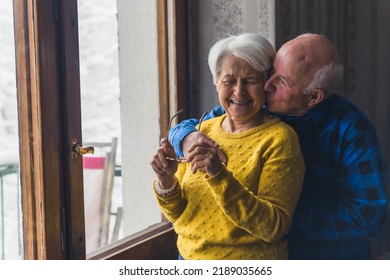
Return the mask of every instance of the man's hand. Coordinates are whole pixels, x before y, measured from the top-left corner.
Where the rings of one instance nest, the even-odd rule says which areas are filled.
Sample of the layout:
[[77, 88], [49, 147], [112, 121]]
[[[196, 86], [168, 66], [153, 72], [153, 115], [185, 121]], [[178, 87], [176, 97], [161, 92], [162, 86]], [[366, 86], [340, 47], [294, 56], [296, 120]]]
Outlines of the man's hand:
[[[227, 163], [227, 158], [225, 154], [219, 149], [219, 145], [212, 139], [210, 138], [206, 135], [200, 132], [199, 133], [198, 142], [204, 143], [211, 146], [216, 148], [218, 156], [221, 162], [225, 164]], [[182, 144], [182, 150], [185, 157], [187, 158], [192, 151], [193, 149], [192, 144], [196, 143], [198, 132], [194, 131], [189, 134], [183, 139]]]

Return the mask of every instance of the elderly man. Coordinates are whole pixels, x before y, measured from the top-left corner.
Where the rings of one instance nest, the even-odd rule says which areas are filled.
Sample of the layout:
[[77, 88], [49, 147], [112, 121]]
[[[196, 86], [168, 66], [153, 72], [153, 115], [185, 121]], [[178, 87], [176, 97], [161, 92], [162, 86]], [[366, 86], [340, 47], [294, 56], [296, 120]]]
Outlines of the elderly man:
[[[284, 44], [276, 54], [273, 70], [264, 86], [266, 93], [266, 110], [278, 115], [297, 132], [305, 161], [306, 171], [301, 197], [293, 217], [293, 222], [289, 232], [289, 259], [371, 259], [371, 252], [369, 238], [378, 234], [386, 221], [387, 195], [386, 189], [387, 175], [383, 157], [374, 127], [367, 118], [356, 106], [346, 99], [333, 93], [335, 88], [342, 78], [343, 70], [336, 48], [326, 37], [315, 34], [304, 34]], [[193, 143], [196, 120], [191, 119], [183, 122], [171, 130], [169, 138], [179, 156], [192, 149], [189, 144]], [[217, 106], [206, 118], [211, 118], [223, 113], [223, 109]], [[199, 141], [214, 142], [203, 134]], [[228, 160], [222, 151], [218, 151], [223, 162]]]

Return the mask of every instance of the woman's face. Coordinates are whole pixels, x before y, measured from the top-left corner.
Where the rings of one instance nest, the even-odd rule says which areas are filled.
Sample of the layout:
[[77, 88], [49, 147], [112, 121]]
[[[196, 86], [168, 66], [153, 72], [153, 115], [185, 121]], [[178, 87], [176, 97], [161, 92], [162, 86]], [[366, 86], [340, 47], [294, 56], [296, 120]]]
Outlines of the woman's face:
[[263, 73], [255, 70], [245, 60], [238, 58], [233, 55], [228, 55], [222, 59], [220, 71], [217, 74], [216, 85], [219, 101], [230, 119], [235, 122], [249, 122], [256, 119], [265, 101], [264, 86], [264, 78]]

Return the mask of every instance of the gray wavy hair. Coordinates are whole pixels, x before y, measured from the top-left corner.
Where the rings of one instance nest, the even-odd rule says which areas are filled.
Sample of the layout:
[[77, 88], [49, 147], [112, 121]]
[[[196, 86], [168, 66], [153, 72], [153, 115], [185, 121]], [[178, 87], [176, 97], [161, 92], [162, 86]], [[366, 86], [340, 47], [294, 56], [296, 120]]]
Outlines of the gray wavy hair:
[[216, 84], [217, 75], [219, 74], [221, 66], [221, 62], [224, 57], [231, 54], [246, 61], [257, 71], [264, 73], [264, 78], [267, 79], [268, 70], [272, 67], [272, 63], [276, 53], [274, 48], [270, 42], [263, 36], [257, 33], [244, 33], [237, 36], [233, 35], [219, 40], [212, 46], [209, 52], [208, 61], [209, 67], [213, 77], [214, 84]]
[[308, 95], [317, 89], [320, 89], [324, 90], [326, 95], [328, 95], [335, 90], [337, 86], [343, 77], [344, 69], [342, 64], [331, 63], [324, 66], [319, 70], [315, 74], [313, 79], [309, 85], [303, 90], [303, 94]]

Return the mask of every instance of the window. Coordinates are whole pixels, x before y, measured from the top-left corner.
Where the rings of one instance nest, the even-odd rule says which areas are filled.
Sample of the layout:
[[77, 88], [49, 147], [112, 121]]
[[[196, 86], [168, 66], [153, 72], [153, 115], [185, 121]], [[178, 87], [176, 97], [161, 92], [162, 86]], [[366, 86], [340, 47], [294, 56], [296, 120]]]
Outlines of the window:
[[[17, 60], [18, 92], [19, 99], [21, 174], [23, 201], [25, 259], [82, 259], [86, 257], [84, 234], [85, 217], [79, 213], [84, 213], [83, 173], [83, 158], [69, 153], [72, 145], [83, 144], [80, 103], [80, 73], [85, 70], [79, 67], [79, 59], [83, 54], [79, 52], [79, 26], [77, 1], [29, 0], [31, 1], [14, 1]], [[165, 134], [170, 110], [176, 110], [180, 103], [185, 105], [185, 99], [180, 97], [185, 95], [185, 59], [175, 64], [179, 55], [183, 57], [184, 25], [179, 22], [185, 19], [185, 7], [182, 1], [140, 1], [130, 6], [128, 1], [118, 0], [118, 41], [120, 53], [118, 65], [122, 128], [121, 137], [127, 141], [133, 141], [133, 145], [127, 145], [120, 141], [122, 177], [122, 186], [137, 179], [138, 175], [131, 172], [142, 163], [149, 170], [148, 159], [153, 151], [137, 153], [141, 144], [151, 143], [148, 148], [158, 144], [160, 136]], [[142, 56], [129, 47], [136, 43], [150, 45], [148, 39], [154, 34], [159, 34], [155, 39], [155, 44]], [[144, 31], [136, 28], [147, 24], [141, 21], [147, 18], [150, 22], [150, 14], [156, 15], [155, 25]], [[135, 184], [135, 189], [141, 194], [151, 187], [152, 176], [147, 185], [140, 183]], [[153, 70], [144, 70], [137, 65], [136, 58], [143, 58], [138, 62], [148, 64], [154, 59]], [[145, 128], [139, 129], [139, 123], [148, 124], [148, 129], [152, 128], [153, 135], [144, 135]], [[149, 237], [161, 231], [158, 224], [148, 230]], [[126, 202], [131, 199], [125, 195], [123, 202], [125, 217], [132, 213], [126, 213]], [[122, 247], [127, 246], [132, 242], [128, 240], [117, 241]], [[141, 206], [138, 201], [144, 201], [141, 196], [129, 204]], [[115, 254], [115, 244], [109, 247], [111, 259]], [[131, 238], [142, 239], [144, 233], [135, 233]], [[129, 16], [144, 15], [129, 23]], [[143, 89], [153, 95], [144, 97], [142, 87], [151, 87]], [[162, 224], [163, 231], [170, 232], [169, 225]], [[137, 32], [128, 38], [130, 27]], [[125, 220], [124, 235], [132, 234], [126, 227]], [[96, 93], [91, 98], [102, 98], [102, 94]], [[151, 79], [140, 79], [138, 75], [143, 74]], [[97, 110], [89, 105], [82, 110]], [[144, 104], [135, 104], [135, 101], [143, 99]], [[103, 257], [104, 248], [99, 251], [99, 256]], [[158, 212], [156, 223], [162, 219]], [[177, 32], [169, 33], [168, 26]], [[154, 121], [154, 126], [150, 127], [148, 121]], [[142, 209], [136, 207], [138, 216]], [[130, 131], [123, 131], [124, 126]]]

